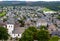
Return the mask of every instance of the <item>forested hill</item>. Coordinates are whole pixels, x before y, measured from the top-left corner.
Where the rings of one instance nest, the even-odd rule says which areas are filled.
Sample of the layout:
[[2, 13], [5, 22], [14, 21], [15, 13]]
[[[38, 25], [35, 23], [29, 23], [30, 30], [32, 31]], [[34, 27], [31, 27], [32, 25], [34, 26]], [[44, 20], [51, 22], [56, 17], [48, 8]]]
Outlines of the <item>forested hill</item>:
[[60, 1], [50, 2], [46, 2], [42, 1], [32, 2], [20, 1], [1, 1], [0, 4], [0, 6], [12, 6], [10, 5], [14, 6], [18, 6], [16, 5], [23, 6], [38, 6], [45, 7], [49, 8], [53, 10], [60, 10]]

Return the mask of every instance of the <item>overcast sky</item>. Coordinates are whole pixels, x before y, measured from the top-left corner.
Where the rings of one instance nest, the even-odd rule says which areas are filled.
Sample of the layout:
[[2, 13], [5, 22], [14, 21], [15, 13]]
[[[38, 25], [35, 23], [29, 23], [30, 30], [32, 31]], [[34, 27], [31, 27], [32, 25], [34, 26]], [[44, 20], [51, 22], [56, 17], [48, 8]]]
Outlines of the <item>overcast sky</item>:
[[60, 0], [0, 0], [1, 1], [60, 1]]

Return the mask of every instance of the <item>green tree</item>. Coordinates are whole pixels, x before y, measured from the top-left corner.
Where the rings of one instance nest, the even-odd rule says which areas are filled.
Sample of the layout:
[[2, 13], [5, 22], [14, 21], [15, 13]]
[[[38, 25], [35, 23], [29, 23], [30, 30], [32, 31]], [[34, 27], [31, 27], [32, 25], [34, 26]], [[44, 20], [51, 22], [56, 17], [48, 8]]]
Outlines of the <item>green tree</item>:
[[[20, 41], [32, 41], [36, 40], [41, 41], [48, 41], [50, 39], [50, 35], [48, 31], [44, 29], [37, 30], [37, 28], [33, 26], [30, 27], [23, 32], [25, 33], [23, 33], [21, 38]], [[45, 28], [44, 25], [43, 28]]]
[[36, 27], [32, 26], [31, 26], [27, 28], [29, 29], [27, 30], [33, 31], [31, 32], [36, 32], [37, 31]]
[[49, 32], [46, 30], [40, 30], [40, 32], [39, 30], [37, 34], [38, 40], [39, 41], [48, 41], [50, 37]]
[[33, 33], [29, 30], [25, 30], [25, 31], [22, 35], [21, 39], [18, 41], [33, 41], [33, 36], [32, 35]]
[[55, 36], [51, 37], [52, 38], [48, 41], [58, 41], [59, 39], [59, 37], [58, 36]]
[[33, 26], [29, 27], [28, 30], [29, 30], [34, 34], [32, 35], [34, 40], [38, 39], [37, 38], [37, 28]]
[[27, 28], [23, 34], [22, 35], [22, 39], [21, 37], [20, 41], [32, 41], [37, 39], [37, 29], [33, 26], [29, 27], [28, 26], [28, 30]]
[[6, 18], [2, 20], [4, 21], [3, 22], [7, 21], [7, 18]]
[[46, 27], [41, 25], [40, 28], [40, 30], [45, 30], [46, 28]]
[[24, 23], [23, 19], [17, 21], [20, 23], [22, 24], [19, 26], [24, 27]]
[[0, 27], [0, 40], [6, 40], [10, 37], [9, 36], [7, 29], [3, 27]]

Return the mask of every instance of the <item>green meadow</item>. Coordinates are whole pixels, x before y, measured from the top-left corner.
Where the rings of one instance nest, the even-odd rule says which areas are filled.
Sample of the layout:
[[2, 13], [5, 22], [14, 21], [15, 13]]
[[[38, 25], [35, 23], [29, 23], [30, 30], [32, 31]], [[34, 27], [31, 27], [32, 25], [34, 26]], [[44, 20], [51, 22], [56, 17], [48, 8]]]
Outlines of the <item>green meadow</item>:
[[0, 12], [0, 17], [2, 17], [6, 15], [6, 12], [2, 11], [4, 12]]

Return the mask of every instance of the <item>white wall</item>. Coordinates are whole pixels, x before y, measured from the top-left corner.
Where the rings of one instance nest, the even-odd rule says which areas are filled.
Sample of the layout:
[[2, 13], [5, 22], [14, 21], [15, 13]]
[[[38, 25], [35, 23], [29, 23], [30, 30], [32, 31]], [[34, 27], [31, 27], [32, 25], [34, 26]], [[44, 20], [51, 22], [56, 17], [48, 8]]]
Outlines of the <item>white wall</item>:
[[17, 35], [19, 34], [11, 34], [11, 37], [14, 38], [16, 37], [21, 38], [21, 34]]
[[21, 34], [15, 34], [11, 32], [14, 30], [14, 24], [7, 24], [8, 34], [10, 34], [11, 37], [14, 38], [16, 37], [21, 38]]
[[14, 25], [12, 24], [7, 24], [8, 33], [11, 34], [14, 29]]
[[47, 26], [47, 23], [37, 23], [36, 25], [37, 27], [43, 25], [43, 26]]

